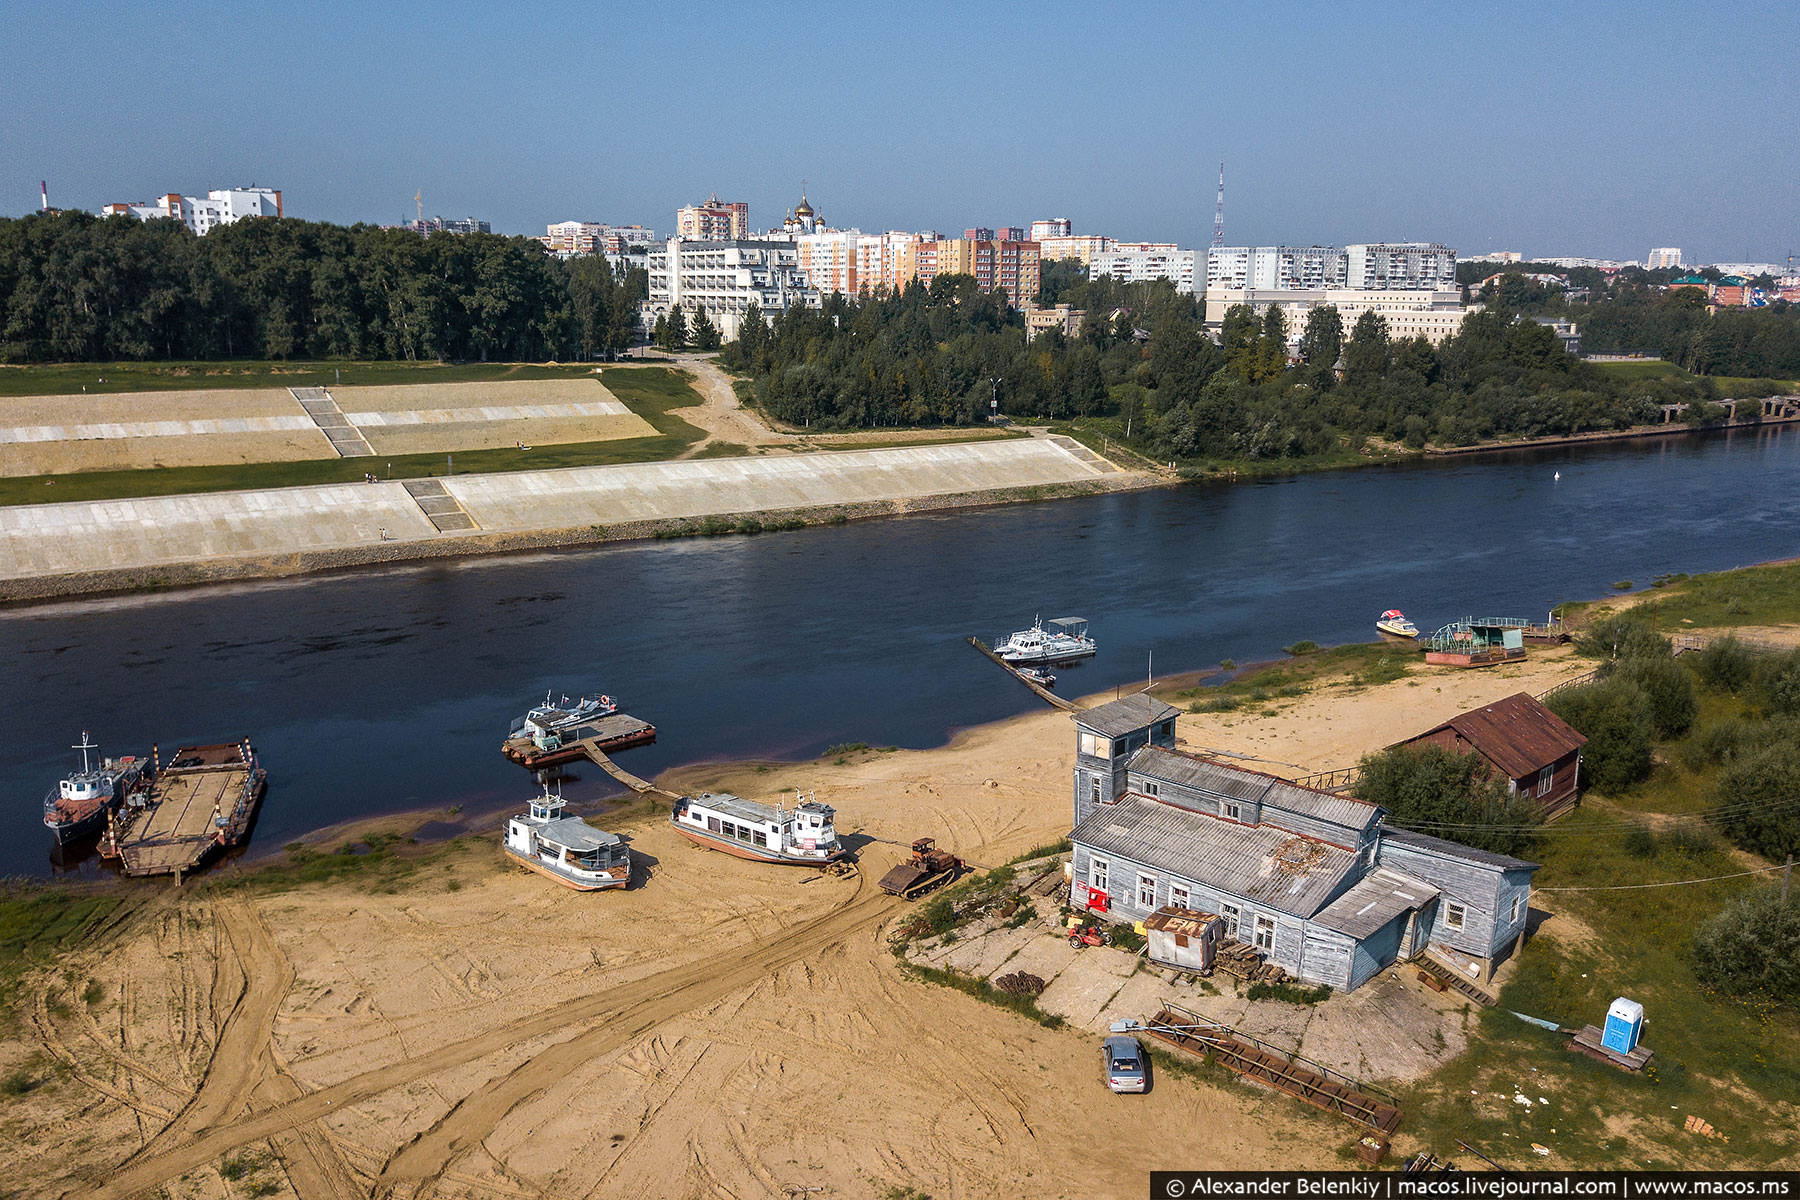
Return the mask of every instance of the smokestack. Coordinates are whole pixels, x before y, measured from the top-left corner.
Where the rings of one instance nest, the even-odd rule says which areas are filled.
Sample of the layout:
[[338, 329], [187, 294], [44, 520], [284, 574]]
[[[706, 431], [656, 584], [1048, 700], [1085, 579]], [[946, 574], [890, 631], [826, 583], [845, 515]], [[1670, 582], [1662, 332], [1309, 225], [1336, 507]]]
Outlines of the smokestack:
[[40, 184], [42, 199], [42, 211], [47, 213], [49, 210], [47, 195], [47, 181], [40, 180]]

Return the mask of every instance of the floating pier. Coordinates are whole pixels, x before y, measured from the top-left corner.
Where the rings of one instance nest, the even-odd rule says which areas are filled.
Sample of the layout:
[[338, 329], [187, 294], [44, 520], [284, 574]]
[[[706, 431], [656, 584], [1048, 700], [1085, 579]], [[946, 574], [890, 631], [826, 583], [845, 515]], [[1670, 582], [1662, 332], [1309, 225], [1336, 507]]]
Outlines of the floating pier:
[[180, 747], [165, 766], [153, 750], [155, 774], [148, 789], [128, 799], [123, 811], [109, 817], [107, 829], [98, 846], [102, 857], [117, 862], [125, 876], [183, 875], [194, 870], [217, 851], [241, 845], [247, 840], [266, 789], [266, 773], [260, 766], [247, 738], [240, 742]]
[[655, 742], [656, 732], [654, 725], [623, 713], [615, 713], [573, 726], [562, 732], [561, 744], [555, 750], [540, 750], [528, 736], [512, 737], [503, 742], [502, 751], [509, 760], [533, 770], [555, 766], [584, 759], [602, 764], [606, 753]]
[[1055, 694], [1048, 689], [1034, 681], [1023, 676], [1017, 669], [1000, 657], [978, 637], [971, 635], [966, 639], [970, 644], [986, 657], [1000, 666], [1021, 683], [1051, 705], [1067, 712], [1075, 712], [1080, 711], [1077, 705]]

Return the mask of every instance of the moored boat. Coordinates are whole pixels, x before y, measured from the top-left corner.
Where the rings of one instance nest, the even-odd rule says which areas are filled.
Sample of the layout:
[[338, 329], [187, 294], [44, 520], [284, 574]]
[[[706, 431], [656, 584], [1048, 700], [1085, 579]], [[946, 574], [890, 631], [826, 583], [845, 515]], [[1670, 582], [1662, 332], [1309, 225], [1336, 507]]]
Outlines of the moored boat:
[[1047, 689], [1053, 688], [1055, 683], [1055, 676], [1047, 669], [1035, 667], [1021, 667], [1015, 668], [1020, 676]]
[[544, 702], [534, 706], [512, 724], [507, 741], [528, 740], [540, 751], [553, 751], [558, 749], [576, 727], [593, 722], [618, 711], [618, 702], [605, 694], [578, 697], [574, 701], [564, 694], [559, 701], [547, 692]]
[[54, 834], [59, 844], [66, 844], [96, 832], [103, 826], [109, 813], [117, 810], [127, 796], [141, 791], [149, 782], [149, 763], [135, 756], [123, 756], [117, 759], [90, 757], [90, 752], [99, 750], [84, 729], [82, 743], [71, 747], [82, 752], [82, 769], [66, 777], [46, 795], [44, 802], [44, 823]]
[[670, 819], [677, 832], [697, 844], [743, 858], [778, 864], [824, 866], [836, 861], [846, 854], [835, 832], [833, 807], [802, 795], [791, 808], [763, 804], [726, 793], [702, 793], [696, 796], [680, 798], [673, 806]]
[[1045, 622], [1038, 620], [1028, 629], [1015, 632], [997, 644], [993, 653], [1002, 661], [1014, 666], [1042, 664], [1063, 664], [1094, 656], [1097, 649], [1086, 618], [1066, 617]]
[[531, 800], [528, 812], [509, 818], [502, 849], [519, 864], [577, 890], [587, 891], [626, 887], [630, 878], [630, 853], [621, 836], [594, 828], [579, 817], [564, 815], [564, 799], [546, 786], [542, 796]]
[[1419, 631], [1416, 625], [1408, 619], [1397, 609], [1389, 609], [1383, 613], [1376, 623], [1378, 631], [1392, 636], [1411, 639], [1418, 637]]

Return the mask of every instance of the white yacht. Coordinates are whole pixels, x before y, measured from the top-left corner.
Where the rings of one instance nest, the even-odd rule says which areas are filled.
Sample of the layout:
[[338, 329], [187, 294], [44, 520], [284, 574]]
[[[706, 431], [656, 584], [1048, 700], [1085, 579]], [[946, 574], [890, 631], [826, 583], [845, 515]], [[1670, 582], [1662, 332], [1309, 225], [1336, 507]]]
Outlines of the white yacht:
[[529, 812], [509, 818], [503, 848], [518, 863], [577, 890], [586, 891], [625, 887], [629, 881], [630, 863], [629, 849], [618, 835], [598, 830], [580, 818], [563, 815], [564, 801], [560, 795], [552, 793], [546, 784], [544, 794], [531, 802]]
[[1089, 631], [1089, 622], [1083, 617], [1066, 617], [1046, 622], [1036, 620], [1031, 628], [1014, 633], [997, 645], [994, 652], [1003, 661], [1012, 665], [1067, 663], [1094, 656], [1097, 646]]

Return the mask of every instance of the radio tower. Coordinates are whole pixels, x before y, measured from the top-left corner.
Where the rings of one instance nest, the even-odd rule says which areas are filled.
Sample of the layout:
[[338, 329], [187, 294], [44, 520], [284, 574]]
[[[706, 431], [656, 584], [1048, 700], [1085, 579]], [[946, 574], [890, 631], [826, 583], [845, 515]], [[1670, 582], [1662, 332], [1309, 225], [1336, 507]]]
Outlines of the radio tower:
[[1224, 164], [1221, 160], [1217, 198], [1213, 228], [1212, 245], [1216, 249], [1224, 246]]

